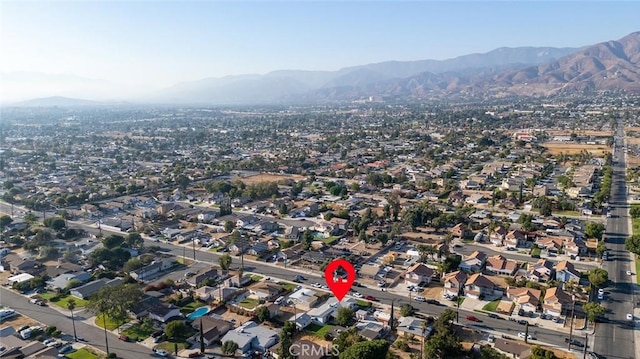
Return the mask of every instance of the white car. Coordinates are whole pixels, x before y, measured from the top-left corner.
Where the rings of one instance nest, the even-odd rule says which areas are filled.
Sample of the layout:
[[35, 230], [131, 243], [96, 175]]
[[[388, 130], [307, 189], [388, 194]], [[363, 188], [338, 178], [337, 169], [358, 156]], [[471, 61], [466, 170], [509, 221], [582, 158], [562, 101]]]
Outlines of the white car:
[[529, 340], [533, 340], [535, 338], [531, 335], [525, 335], [527, 334], [523, 332], [519, 332], [518, 335], [518, 337], [524, 339], [525, 337]]
[[632, 275], [632, 272], [630, 271], [626, 271], [626, 273], [628, 276]]
[[163, 357], [167, 357], [168, 356], [168, 352], [162, 349], [154, 349], [154, 353], [159, 356]]
[[599, 290], [598, 288], [598, 294], [604, 294], [604, 289], [600, 288]]
[[356, 292], [353, 294], [354, 297], [358, 298], [362, 298], [365, 296], [361, 294], [362, 293]]
[[317, 283], [313, 283], [312, 286], [312, 287], [319, 288], [322, 286], [322, 285], [316, 282]]
[[416, 301], [421, 302], [426, 302], [426, 298], [421, 296], [416, 296], [415, 299]]
[[629, 313], [627, 314], [626, 315], [626, 320], [632, 321], [634, 319], [633, 314]]

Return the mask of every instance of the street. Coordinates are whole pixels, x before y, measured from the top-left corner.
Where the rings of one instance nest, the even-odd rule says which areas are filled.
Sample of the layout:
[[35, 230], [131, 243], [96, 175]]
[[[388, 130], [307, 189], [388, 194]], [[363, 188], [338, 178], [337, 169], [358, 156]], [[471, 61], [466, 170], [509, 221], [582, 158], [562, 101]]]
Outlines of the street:
[[625, 240], [630, 234], [626, 182], [626, 171], [625, 156], [623, 151], [624, 143], [624, 137], [623, 122], [619, 120], [615, 138], [615, 150], [612, 181], [612, 191], [610, 201], [612, 217], [608, 220], [606, 230], [606, 243], [610, 253], [610, 260], [603, 263], [603, 268], [608, 271], [610, 284], [608, 289], [611, 293], [603, 304], [608, 310], [607, 316], [610, 323], [601, 323], [597, 325], [594, 351], [609, 359], [618, 358], [630, 359], [635, 358], [634, 329], [625, 317], [627, 313], [633, 313], [635, 300], [632, 281], [633, 277], [626, 274], [628, 270], [635, 272], [632, 259], [624, 247]]

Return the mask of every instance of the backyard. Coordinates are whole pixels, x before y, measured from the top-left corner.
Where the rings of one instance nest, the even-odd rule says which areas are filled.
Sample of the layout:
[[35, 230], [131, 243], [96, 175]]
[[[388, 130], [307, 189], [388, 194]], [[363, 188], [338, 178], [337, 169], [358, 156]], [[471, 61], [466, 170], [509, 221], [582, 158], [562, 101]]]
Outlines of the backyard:
[[238, 302], [238, 305], [243, 308], [248, 309], [252, 309], [258, 306], [259, 302], [257, 299], [250, 298], [246, 297], [247, 298], [242, 299], [242, 301]]
[[72, 353], [66, 355], [65, 357], [71, 359], [94, 359], [99, 357], [85, 348], [82, 348]]
[[320, 325], [313, 323], [306, 328], [306, 330], [313, 334], [317, 337], [321, 339], [324, 339], [326, 334], [330, 332], [331, 332], [334, 327], [335, 326], [329, 325]]
[[293, 284], [294, 283], [282, 282], [277, 283], [282, 286], [286, 291], [291, 292], [295, 291], [297, 285]]
[[181, 306], [180, 312], [183, 314], [188, 314], [193, 312], [194, 311], [198, 308], [206, 305], [206, 303], [198, 300], [194, 300], [185, 305]]

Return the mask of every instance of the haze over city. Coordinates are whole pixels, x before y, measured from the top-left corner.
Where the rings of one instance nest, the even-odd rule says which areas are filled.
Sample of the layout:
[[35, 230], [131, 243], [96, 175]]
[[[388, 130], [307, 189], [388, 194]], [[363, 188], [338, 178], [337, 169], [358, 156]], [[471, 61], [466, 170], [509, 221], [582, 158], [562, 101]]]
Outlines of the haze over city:
[[618, 38], [637, 30], [636, 14], [640, 13], [640, 4], [632, 2], [526, 2], [256, 2], [213, 2], [3, 2], [1, 6], [1, 62], [3, 101], [22, 100], [38, 96], [56, 96], [55, 89], [69, 87], [81, 83], [92, 88], [100, 99], [140, 95], [187, 81], [244, 74], [263, 74], [277, 70], [322, 70], [333, 71], [346, 67], [394, 60], [401, 61], [433, 59], [441, 60], [468, 54], [487, 52], [500, 47], [538, 46], [576, 48]]

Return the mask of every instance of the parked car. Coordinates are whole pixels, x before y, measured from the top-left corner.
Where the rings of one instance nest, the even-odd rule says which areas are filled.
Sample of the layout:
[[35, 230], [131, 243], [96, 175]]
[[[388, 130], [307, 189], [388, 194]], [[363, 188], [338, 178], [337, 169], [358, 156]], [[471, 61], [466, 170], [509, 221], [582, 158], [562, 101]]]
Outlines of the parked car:
[[162, 349], [153, 349], [154, 353], [159, 356], [162, 357], [168, 357], [169, 353], [166, 351]]
[[376, 298], [372, 296], [368, 295], [364, 297], [366, 298], [364, 299], [372, 301], [377, 301], [377, 298]]
[[426, 302], [426, 298], [421, 296], [416, 296], [414, 299], [419, 302]]
[[469, 315], [471, 316], [467, 316], [466, 319], [470, 321], [476, 322], [480, 322], [480, 321], [477, 317], [473, 316]]
[[521, 319], [522, 320], [518, 320], [517, 323], [523, 325], [525, 325], [529, 323], [525, 320]]
[[629, 276], [633, 275], [632, 274], [632, 272], [630, 271], [626, 271], [626, 274]]
[[119, 338], [119, 340], [127, 342], [131, 341], [130, 340], [130, 338], [126, 335], [120, 335]]
[[280, 297], [278, 297], [274, 302], [274, 304], [279, 305], [283, 303], [281, 302], [283, 302], [285, 298], [282, 296]]
[[629, 313], [627, 314], [626, 315], [626, 319], [630, 321], [632, 321], [634, 319], [633, 314]]
[[523, 339], [526, 338], [528, 340], [534, 340], [535, 338], [531, 335], [529, 334], [528, 336], [527, 334], [523, 332], [519, 332], [518, 335], [518, 337]]
[[359, 298], [364, 298], [364, 295], [363, 295], [358, 292], [354, 292], [353, 295], [354, 297]]
[[493, 313], [488, 313], [488, 317], [496, 319], [499, 319], [500, 318], [497, 314]]
[[71, 352], [75, 350], [74, 349], [71, 344], [66, 344], [59, 349], [59, 353], [62, 354], [66, 354]]

